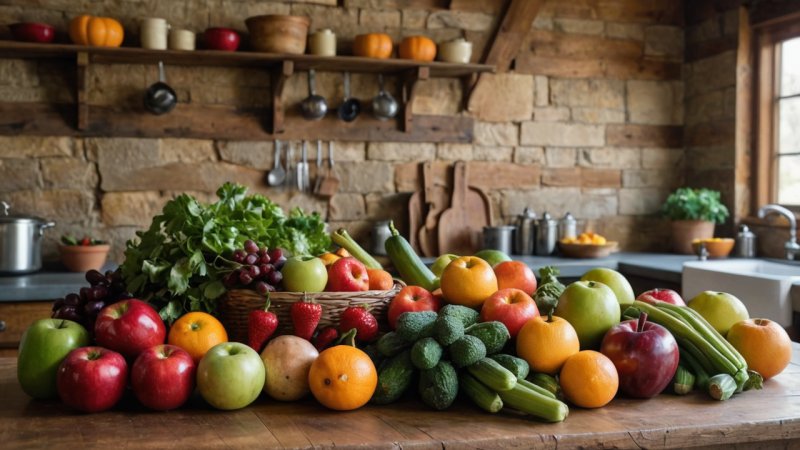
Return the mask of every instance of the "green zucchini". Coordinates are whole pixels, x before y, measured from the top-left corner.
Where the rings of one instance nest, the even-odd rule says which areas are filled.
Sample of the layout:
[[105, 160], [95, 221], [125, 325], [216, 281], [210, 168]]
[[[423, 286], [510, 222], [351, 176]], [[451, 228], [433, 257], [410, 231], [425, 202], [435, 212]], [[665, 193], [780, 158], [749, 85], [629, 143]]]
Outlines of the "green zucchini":
[[407, 350], [385, 361], [380, 367], [378, 371], [378, 382], [370, 402], [377, 404], [386, 404], [394, 402], [399, 399], [412, 383], [414, 377], [415, 369], [411, 362], [410, 351]]
[[551, 422], [560, 422], [566, 419], [569, 411], [568, 406], [564, 403], [554, 398], [548, 397], [532, 390], [520, 384], [516, 384], [512, 389], [498, 392], [505, 405], [521, 412], [529, 414], [546, 421]]
[[713, 375], [709, 380], [708, 385], [708, 392], [711, 397], [717, 400], [723, 401], [729, 399], [737, 390], [737, 382], [731, 375], [724, 373]]
[[400, 336], [396, 331], [392, 331], [385, 334], [378, 339], [376, 343], [377, 352], [386, 357], [392, 357], [399, 353], [410, 345], [407, 341]]
[[553, 394], [556, 398], [564, 400], [560, 385], [555, 377], [551, 375], [543, 373], [531, 373], [526, 379], [533, 384], [542, 388]]
[[468, 372], [492, 390], [499, 392], [511, 389], [517, 384], [517, 378], [512, 372], [505, 368], [496, 361], [486, 357], [467, 367]]
[[385, 250], [394, 267], [400, 275], [402, 279], [406, 284], [419, 286], [429, 291], [433, 291], [439, 287], [439, 280], [428, 267], [424, 264], [406, 239], [398, 232], [391, 221], [390, 221], [389, 227], [391, 232], [391, 236], [385, 240]]
[[484, 385], [474, 377], [467, 372], [463, 371], [459, 373], [459, 389], [463, 392], [478, 406], [491, 413], [497, 413], [503, 406], [503, 402], [499, 395]]
[[522, 386], [540, 394], [552, 398], [556, 398], [556, 395], [552, 392], [531, 382], [526, 379], [518, 379], [517, 383], [522, 385]]
[[331, 240], [338, 245], [346, 250], [354, 257], [364, 264], [368, 269], [383, 269], [382, 265], [376, 260], [351, 237], [343, 227], [331, 233]]

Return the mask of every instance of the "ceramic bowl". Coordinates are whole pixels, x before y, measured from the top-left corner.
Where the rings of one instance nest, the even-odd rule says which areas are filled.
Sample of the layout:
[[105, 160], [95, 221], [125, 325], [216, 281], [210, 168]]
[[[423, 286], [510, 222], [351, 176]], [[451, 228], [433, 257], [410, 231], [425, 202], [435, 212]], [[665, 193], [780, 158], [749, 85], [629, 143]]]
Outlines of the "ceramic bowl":
[[41, 43], [49, 43], [53, 41], [55, 36], [55, 30], [53, 26], [48, 24], [31, 22], [29, 23], [16, 23], [9, 26], [12, 36], [19, 41]]
[[78, 245], [63, 245], [59, 246], [62, 262], [68, 270], [75, 272], [85, 272], [92, 269], [99, 271], [105, 263], [111, 246], [105, 243], [100, 245], [90, 245], [86, 246]]
[[692, 246], [696, 255], [699, 251], [700, 245], [704, 243], [707, 251], [708, 251], [708, 258], [724, 258], [728, 256], [734, 247], [735, 240], [731, 238], [712, 238], [708, 239], [699, 239], [692, 241]]

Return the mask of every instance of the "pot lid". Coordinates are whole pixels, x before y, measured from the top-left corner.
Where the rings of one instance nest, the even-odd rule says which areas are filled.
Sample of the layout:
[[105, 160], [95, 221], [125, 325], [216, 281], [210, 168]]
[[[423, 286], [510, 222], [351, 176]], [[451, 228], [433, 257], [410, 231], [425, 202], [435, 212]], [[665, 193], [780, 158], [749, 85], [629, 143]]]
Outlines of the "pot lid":
[[30, 222], [35, 223], [39, 223], [43, 224], [48, 222], [46, 220], [40, 217], [35, 216], [11, 214], [11, 207], [8, 203], [4, 201], [0, 201], [0, 224], [11, 223], [17, 223], [19, 222], [26, 223]]

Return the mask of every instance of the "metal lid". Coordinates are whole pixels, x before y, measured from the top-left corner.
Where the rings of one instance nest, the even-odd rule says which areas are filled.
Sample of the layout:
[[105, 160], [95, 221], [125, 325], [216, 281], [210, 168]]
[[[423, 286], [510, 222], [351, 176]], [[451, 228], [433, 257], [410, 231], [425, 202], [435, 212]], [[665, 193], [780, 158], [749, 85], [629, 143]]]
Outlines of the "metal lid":
[[0, 208], [2, 208], [2, 211], [0, 211], [0, 224], [13, 223], [39, 223], [43, 224], [48, 222], [44, 219], [36, 216], [18, 215], [12, 214], [8, 211], [10, 211], [11, 207], [8, 203], [4, 201], [0, 201]]
[[562, 219], [562, 221], [567, 222], [574, 222], [576, 221], [573, 215], [569, 212], [567, 212]]
[[536, 219], [537, 217], [536, 213], [531, 209], [529, 207], [525, 207], [523, 213], [518, 216], [519, 218], [524, 219]]
[[754, 236], [756, 235], [751, 231], [747, 225], [743, 224], [739, 226], [739, 236], [745, 237], [749, 237]]

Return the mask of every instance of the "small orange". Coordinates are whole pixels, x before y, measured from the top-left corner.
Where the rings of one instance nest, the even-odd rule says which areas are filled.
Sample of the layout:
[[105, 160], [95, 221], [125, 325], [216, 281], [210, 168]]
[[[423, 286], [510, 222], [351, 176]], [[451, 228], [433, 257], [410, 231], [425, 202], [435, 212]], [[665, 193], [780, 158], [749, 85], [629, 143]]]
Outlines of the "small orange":
[[579, 351], [579, 341], [577, 333], [570, 323], [560, 317], [554, 316], [550, 318], [538, 316], [527, 321], [517, 335], [516, 348], [518, 356], [526, 360], [534, 372], [542, 372], [553, 375], [558, 373], [566, 360]]
[[331, 409], [344, 411], [356, 409], [367, 403], [373, 395], [377, 385], [377, 372], [373, 363], [367, 354], [354, 346], [346, 345], [338, 345], [322, 351], [312, 364], [309, 373], [309, 386], [314, 397], [322, 404]]
[[210, 348], [220, 343], [227, 342], [228, 338], [227, 332], [221, 322], [213, 316], [204, 312], [196, 311], [187, 313], [175, 321], [170, 329], [168, 336], [167, 343], [180, 347], [189, 353], [196, 363], [200, 360]]
[[732, 325], [727, 334], [727, 340], [742, 354], [749, 368], [759, 373], [765, 380], [773, 377], [783, 371], [790, 362], [792, 354], [792, 345], [791, 340], [784, 328], [775, 322], [768, 319], [757, 318], [739, 321]]
[[384, 270], [380, 269], [369, 269], [368, 267], [367, 271], [369, 280], [369, 290], [390, 290], [394, 285], [394, 281], [392, 275], [388, 272]]
[[326, 267], [330, 266], [332, 264], [337, 260], [341, 258], [340, 256], [330, 252], [326, 252], [318, 256], [323, 262]]
[[462, 256], [450, 262], [441, 274], [441, 287], [443, 295], [448, 303], [457, 304], [474, 308], [480, 307], [486, 299], [498, 290], [498, 281], [491, 265], [482, 259], [474, 256]]
[[560, 384], [567, 400], [579, 407], [588, 408], [598, 408], [604, 406], [613, 399], [617, 392], [619, 384], [618, 374], [612, 361], [602, 353], [592, 350], [583, 350], [573, 355], [567, 359], [562, 368], [559, 377]]

